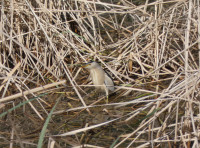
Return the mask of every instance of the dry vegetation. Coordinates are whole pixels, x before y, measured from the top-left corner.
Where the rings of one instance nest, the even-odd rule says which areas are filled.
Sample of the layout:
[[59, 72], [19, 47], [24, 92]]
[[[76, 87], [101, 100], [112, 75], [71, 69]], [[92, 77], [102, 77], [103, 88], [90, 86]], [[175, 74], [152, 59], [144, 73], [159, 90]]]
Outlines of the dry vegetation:
[[[200, 72], [200, 0], [145, 0], [141, 1], [127, 0], [1, 0], [0, 5], [1, 10], [0, 21], [0, 83], [0, 147], [20, 148], [43, 147], [55, 148], [68, 147], [116, 147], [162, 147], [188, 147], [199, 148], [200, 128], [200, 98], [199, 94]], [[105, 96], [93, 93], [94, 89], [88, 78], [88, 72], [81, 68], [81, 64], [91, 60], [98, 61], [112, 77], [116, 86], [116, 90], [109, 98], [109, 104], [105, 102]]]

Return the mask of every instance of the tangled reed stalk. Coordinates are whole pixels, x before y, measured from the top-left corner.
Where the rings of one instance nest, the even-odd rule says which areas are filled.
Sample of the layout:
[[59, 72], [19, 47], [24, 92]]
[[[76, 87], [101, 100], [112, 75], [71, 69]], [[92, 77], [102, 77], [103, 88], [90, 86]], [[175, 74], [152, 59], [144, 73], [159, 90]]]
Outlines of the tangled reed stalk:
[[[145, 0], [139, 1], [121, 0], [3, 0], [0, 3], [1, 10], [0, 27], [0, 80], [1, 84], [0, 89], [0, 134], [0, 147], [89, 147], [191, 147], [196, 148], [200, 147], [199, 141], [200, 135], [200, 99], [199, 94], [200, 72], [200, 0]], [[80, 65], [91, 60], [98, 61], [112, 77], [116, 85], [116, 92], [110, 99], [109, 104], [105, 104], [104, 100], [91, 95], [91, 85], [86, 79], [88, 74]], [[97, 117], [103, 119], [97, 121]]]

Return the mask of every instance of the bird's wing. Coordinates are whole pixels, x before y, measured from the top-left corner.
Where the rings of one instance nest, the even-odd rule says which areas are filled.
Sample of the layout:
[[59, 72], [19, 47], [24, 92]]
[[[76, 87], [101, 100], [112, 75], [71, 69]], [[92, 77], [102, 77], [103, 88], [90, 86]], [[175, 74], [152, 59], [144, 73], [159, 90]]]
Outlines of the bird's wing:
[[107, 74], [106, 72], [105, 75], [105, 79], [104, 84], [105, 82], [106, 88], [107, 86], [110, 91], [114, 91], [114, 84], [112, 80]]

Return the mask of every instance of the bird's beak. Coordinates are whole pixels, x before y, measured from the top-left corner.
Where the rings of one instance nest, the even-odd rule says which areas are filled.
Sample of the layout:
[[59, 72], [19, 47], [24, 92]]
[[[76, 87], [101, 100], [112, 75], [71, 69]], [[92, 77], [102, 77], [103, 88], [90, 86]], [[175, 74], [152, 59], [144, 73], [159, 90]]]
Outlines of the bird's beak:
[[88, 63], [85, 63], [80, 67], [85, 68], [88, 66]]

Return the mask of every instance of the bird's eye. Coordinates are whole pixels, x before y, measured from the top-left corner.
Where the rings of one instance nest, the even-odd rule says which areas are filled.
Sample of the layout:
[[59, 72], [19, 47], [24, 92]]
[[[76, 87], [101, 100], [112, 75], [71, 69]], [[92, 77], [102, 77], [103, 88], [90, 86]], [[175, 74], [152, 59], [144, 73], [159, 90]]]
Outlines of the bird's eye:
[[92, 63], [94, 61], [91, 60], [87, 63]]

